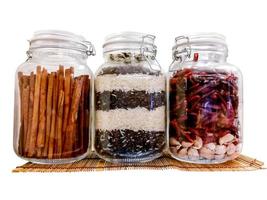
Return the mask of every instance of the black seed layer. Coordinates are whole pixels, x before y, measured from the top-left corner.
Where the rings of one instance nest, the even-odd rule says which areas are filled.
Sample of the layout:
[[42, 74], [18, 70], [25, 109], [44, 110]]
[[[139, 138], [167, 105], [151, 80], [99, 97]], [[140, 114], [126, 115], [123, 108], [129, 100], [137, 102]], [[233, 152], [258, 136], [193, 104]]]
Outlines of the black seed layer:
[[161, 131], [146, 131], [142, 130], [136, 131], [126, 129], [124, 130], [118, 130], [106, 131], [96, 130], [96, 142], [95, 147], [97, 152], [101, 155], [112, 158], [141, 158], [144, 156], [152, 155], [157, 153], [161, 153], [163, 151], [165, 144], [165, 132]]
[[143, 107], [149, 110], [153, 110], [157, 108], [157, 107], [164, 106], [166, 103], [166, 95], [164, 91], [152, 93], [148, 93], [145, 91], [137, 91], [135, 90], [126, 92], [119, 90], [116, 90], [112, 91], [105, 91], [101, 93], [96, 93], [96, 109], [99, 110], [103, 110], [107, 111], [110, 110], [123, 108], [124, 109], [130, 108]]
[[161, 72], [156, 71], [152, 71], [151, 69], [141, 66], [135, 66], [129, 65], [129, 66], [111, 67], [107, 67], [102, 69], [98, 74], [99, 77], [99, 75], [114, 74], [118, 75], [123, 74], [121, 75], [130, 74], [142, 74], [155, 75], [157, 76], [161, 74]]

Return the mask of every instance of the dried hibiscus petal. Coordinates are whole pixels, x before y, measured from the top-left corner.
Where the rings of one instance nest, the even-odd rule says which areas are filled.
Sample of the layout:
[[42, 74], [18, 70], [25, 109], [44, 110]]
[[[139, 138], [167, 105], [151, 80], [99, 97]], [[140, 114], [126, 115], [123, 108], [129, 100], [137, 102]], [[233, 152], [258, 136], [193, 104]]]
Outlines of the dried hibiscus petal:
[[185, 142], [196, 143], [197, 140], [202, 142], [197, 145], [200, 150], [202, 144], [204, 149], [208, 146], [214, 146], [218, 148], [223, 148], [219, 141], [224, 141], [219, 138], [226, 137], [234, 138], [231, 144], [237, 145], [239, 140], [239, 133], [238, 110], [239, 103], [238, 88], [238, 79], [234, 74], [221, 71], [209, 70], [184, 69], [176, 71], [170, 79], [170, 84], [172, 89], [169, 94], [170, 116], [170, 137], [177, 138], [180, 143]]

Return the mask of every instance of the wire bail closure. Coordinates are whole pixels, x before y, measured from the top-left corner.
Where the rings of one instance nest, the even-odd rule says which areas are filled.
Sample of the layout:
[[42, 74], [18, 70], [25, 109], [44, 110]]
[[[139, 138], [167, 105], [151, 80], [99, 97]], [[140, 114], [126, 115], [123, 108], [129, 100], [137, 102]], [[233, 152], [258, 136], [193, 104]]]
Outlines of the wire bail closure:
[[[144, 35], [142, 38], [142, 40], [140, 48], [140, 53], [145, 59], [149, 65], [151, 69], [152, 70], [157, 71], [161, 71], [161, 67], [159, 63], [156, 58], [157, 50], [155, 44], [154, 46], [154, 41], [156, 37], [153, 35], [147, 34], [149, 35]], [[148, 47], [143, 46], [145, 45], [145, 41], [146, 39], [150, 39], [153, 40], [153, 43], [152, 45], [153, 47], [151, 51]], [[150, 53], [152, 54], [151, 59], [152, 60], [156, 62], [156, 65], [153, 65], [153, 64], [150, 60], [145, 54], [146, 53]], [[158, 66], [159, 69], [154, 69], [153, 66]]]
[[86, 50], [86, 55], [89, 56], [95, 56], [96, 55], [96, 51], [94, 46], [91, 42], [87, 41], [84, 41], [85, 44], [88, 45], [88, 50]]
[[174, 62], [178, 62], [178, 67], [182, 65], [186, 59], [191, 57], [191, 49], [189, 37], [185, 36], [180, 36], [175, 38], [175, 43], [177, 44], [178, 41], [181, 40], [185, 39], [186, 40], [185, 47], [179, 50], [178, 49], [178, 45], [176, 45], [175, 50], [173, 48], [173, 61], [169, 67], [169, 71], [174, 71], [171, 68], [174, 63]]
[[[26, 61], [27, 61], [32, 58], [32, 54], [30, 50], [27, 50], [26, 53], [27, 57]], [[27, 41], [29, 44], [30, 47], [31, 45], [31, 40], [27, 40]]]

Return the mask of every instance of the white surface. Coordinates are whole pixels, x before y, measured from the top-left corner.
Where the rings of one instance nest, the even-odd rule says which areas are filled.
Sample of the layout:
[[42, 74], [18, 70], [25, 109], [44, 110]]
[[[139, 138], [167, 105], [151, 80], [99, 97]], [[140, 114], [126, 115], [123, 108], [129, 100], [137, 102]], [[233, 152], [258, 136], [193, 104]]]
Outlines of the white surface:
[[65, 199], [111, 199], [204, 199], [242, 199], [246, 198], [261, 199], [266, 199], [267, 171], [247, 172], [207, 173], [193, 173], [174, 171], [127, 171], [62, 174], [12, 174], [11, 170], [16, 166], [25, 163], [13, 153], [12, 145], [13, 109], [13, 98], [14, 76], [16, 67], [26, 59], [25, 53], [28, 47], [27, 40], [32, 36], [33, 32], [39, 29], [61, 29], [74, 32], [82, 35], [95, 44], [98, 56], [87, 60], [94, 71], [102, 64], [102, 51], [101, 47], [105, 36], [110, 33], [131, 30], [154, 34], [157, 36], [156, 41], [158, 48], [158, 60], [166, 71], [171, 61], [171, 49], [174, 43], [174, 37], [184, 33], [202, 32], [209, 31], [224, 34], [229, 45], [229, 62], [241, 67], [244, 77], [244, 149], [243, 153], [267, 162], [267, 144], [266, 118], [267, 113], [266, 76], [267, 72], [266, 59], [267, 34], [266, 25], [267, 15], [265, 1], [236, 1], [230, 0], [218, 1], [210, 0], [158, 1], [162, 2], [138, 0], [126, 1], [109, 0], [105, 2], [100, 0], [90, 1], [86, 0], [64, 1], [46, 0], [16, 1], [10, 0], [0, 2], [0, 42], [1, 72], [0, 85], [1, 89], [0, 106], [0, 199]]

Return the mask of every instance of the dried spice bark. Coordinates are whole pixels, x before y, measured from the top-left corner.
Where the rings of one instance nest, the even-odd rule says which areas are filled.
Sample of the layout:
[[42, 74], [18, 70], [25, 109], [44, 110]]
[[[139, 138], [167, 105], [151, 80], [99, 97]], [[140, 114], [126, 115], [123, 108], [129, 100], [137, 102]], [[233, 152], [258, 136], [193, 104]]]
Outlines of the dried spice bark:
[[32, 123], [30, 129], [30, 134], [29, 141], [30, 139], [28, 155], [29, 157], [33, 157], [35, 155], [36, 151], [36, 144], [38, 129], [39, 108], [40, 96], [41, 77], [41, 66], [37, 66], [36, 78], [35, 82], [34, 91], [33, 110]]
[[50, 136], [51, 124], [52, 111], [52, 107], [53, 89], [53, 84], [55, 77], [55, 73], [53, 72], [50, 74], [48, 74], [47, 98], [46, 119], [46, 129], [45, 142], [45, 146], [42, 153], [44, 158], [47, 157], [48, 153], [49, 140]]
[[42, 153], [42, 149], [45, 145], [45, 136], [46, 118], [46, 104], [47, 86], [47, 70], [45, 69], [43, 69], [41, 77], [41, 81], [40, 98], [40, 102], [39, 121], [38, 133], [37, 142], [37, 148], [38, 148], [37, 152], [37, 156], [40, 157]]
[[30, 140], [31, 129], [30, 128], [32, 124], [33, 108], [34, 94], [35, 76], [33, 72], [30, 74], [29, 81], [29, 87], [30, 91], [29, 93], [28, 114], [28, 122], [27, 131], [27, 135], [23, 137], [22, 136], [20, 137], [22, 141], [24, 139], [25, 142], [24, 143], [25, 146], [21, 145], [23, 146], [20, 147], [24, 149], [24, 154], [22, 155], [27, 155], [29, 150]]
[[71, 156], [73, 153], [73, 148], [75, 151], [75, 147], [76, 135], [77, 121], [79, 105], [82, 89], [83, 83], [83, 79], [84, 78], [80, 77], [74, 80], [73, 94], [72, 101], [68, 118], [68, 124], [66, 130], [65, 139], [64, 143], [65, 142], [63, 150], [63, 153], [65, 157], [71, 157]]
[[22, 140], [23, 145], [26, 145], [26, 141], [25, 141], [28, 136], [28, 122], [29, 104], [29, 96], [30, 92], [29, 81], [29, 77], [23, 77], [22, 89], [22, 97], [21, 95], [22, 100], [21, 104], [23, 105], [22, 108], [23, 128], [24, 126], [23, 137], [25, 138], [23, 142]]
[[46, 69], [38, 65], [36, 72], [33, 72], [29, 75], [25, 75], [21, 72], [18, 73], [21, 108], [21, 113], [19, 141], [19, 153], [22, 157], [40, 159], [55, 159], [70, 158], [82, 155], [87, 152], [89, 144], [89, 139], [90, 87], [90, 77], [87, 75], [83, 75], [73, 78], [73, 67], [65, 69], [63, 66], [59, 66], [59, 70], [54, 72], [49, 73]]

